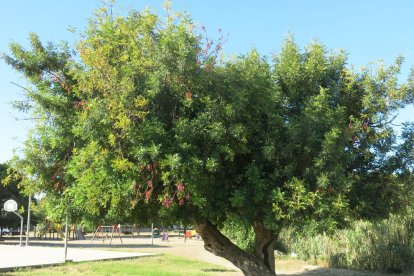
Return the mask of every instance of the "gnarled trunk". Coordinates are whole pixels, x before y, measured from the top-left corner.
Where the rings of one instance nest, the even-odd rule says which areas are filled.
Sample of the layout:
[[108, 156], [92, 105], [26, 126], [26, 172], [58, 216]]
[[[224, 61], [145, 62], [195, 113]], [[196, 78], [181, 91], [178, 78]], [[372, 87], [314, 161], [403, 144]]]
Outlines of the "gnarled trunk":
[[271, 271], [275, 272], [275, 264], [274, 251], [275, 247], [276, 237], [273, 232], [265, 228], [262, 222], [258, 221], [253, 221], [253, 227], [255, 234], [255, 254]]
[[[203, 238], [205, 245], [204, 244], [205, 249], [214, 254], [224, 258], [233, 263], [236, 267], [240, 268], [245, 275], [252, 275], [256, 276], [275, 275], [274, 264], [274, 258], [273, 259], [273, 263], [268, 266], [270, 259], [257, 256], [257, 254], [250, 254], [241, 249], [233, 243], [218, 230], [216, 226], [207, 221], [196, 222], [196, 230]], [[267, 243], [260, 245], [261, 250], [269, 250], [273, 245], [272, 241], [271, 244]], [[267, 253], [261, 255], [266, 256], [271, 255]], [[272, 251], [272, 256], [274, 256]]]

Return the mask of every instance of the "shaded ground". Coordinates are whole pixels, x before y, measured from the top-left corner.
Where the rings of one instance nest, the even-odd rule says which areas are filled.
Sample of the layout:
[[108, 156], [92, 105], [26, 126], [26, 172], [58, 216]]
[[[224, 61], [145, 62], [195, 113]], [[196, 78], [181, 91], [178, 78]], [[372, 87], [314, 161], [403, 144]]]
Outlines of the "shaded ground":
[[[103, 242], [102, 239], [97, 239], [92, 242], [89, 237], [87, 240], [69, 240], [69, 247], [94, 249], [149, 253], [169, 254], [195, 260], [205, 261], [223, 266], [230, 270], [217, 272], [217, 275], [243, 275], [241, 271], [228, 261], [209, 252], [204, 249], [203, 241], [194, 239], [188, 239], [185, 241], [183, 237], [171, 236], [168, 241], [162, 241], [161, 238], [155, 238], [152, 243], [150, 236], [141, 236], [140, 238], [134, 237], [123, 237], [123, 243], [118, 239], [113, 239], [111, 246], [108, 239]], [[380, 274], [363, 272], [341, 269], [324, 268], [310, 265], [298, 260], [278, 260], [276, 263], [277, 275], [300, 275], [304, 276], [317, 275], [361, 276], [382, 275]], [[39, 246], [62, 247], [63, 252], [63, 240], [31, 240], [30, 244]], [[18, 244], [18, 238], [11, 239], [7, 237], [1, 244]]]

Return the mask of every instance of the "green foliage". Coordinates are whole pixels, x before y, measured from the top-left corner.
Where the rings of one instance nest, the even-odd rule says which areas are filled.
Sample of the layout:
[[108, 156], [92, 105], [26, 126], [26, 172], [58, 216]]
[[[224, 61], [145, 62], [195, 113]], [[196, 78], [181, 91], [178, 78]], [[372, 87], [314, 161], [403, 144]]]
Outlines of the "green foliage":
[[49, 42], [46, 46], [41, 43], [39, 37], [34, 34], [29, 34], [31, 49], [27, 50], [17, 43], [10, 43], [11, 56], [6, 55], [2, 56], [6, 62], [25, 76], [29, 84], [25, 91], [27, 100], [17, 103], [16, 107], [36, 119], [36, 124], [25, 143], [22, 155], [16, 155], [10, 163], [18, 173], [23, 176], [21, 186], [27, 194], [45, 193], [44, 200], [49, 200], [48, 209], [49, 215], [55, 219], [64, 217], [64, 212], [67, 200], [63, 198], [63, 191], [67, 185], [67, 176], [65, 172], [65, 167], [72, 154], [76, 141], [71, 130], [74, 120], [75, 102], [79, 99], [71, 92], [71, 88], [74, 83], [69, 75], [70, 60], [73, 53], [65, 43], [58, 47]]
[[16, 227], [20, 226], [20, 219], [16, 215], [7, 212], [3, 210], [3, 205], [7, 200], [12, 199], [16, 201], [19, 207], [18, 212], [24, 215], [24, 211], [27, 210], [28, 198], [19, 190], [19, 186], [22, 179], [22, 177], [12, 170], [8, 164], [0, 164], [0, 227]]
[[231, 240], [235, 244], [244, 250], [251, 253], [254, 251], [255, 237], [254, 233], [253, 228], [248, 222], [233, 218], [228, 218], [226, 222], [221, 230], [223, 234]]
[[319, 260], [324, 260], [329, 262], [330, 266], [334, 267], [349, 268], [359, 270], [367, 270], [381, 272], [394, 273], [409, 272], [414, 269], [412, 261], [414, 257], [414, 218], [411, 212], [404, 215], [391, 215], [389, 219], [376, 222], [358, 221], [352, 224], [352, 227], [348, 229], [338, 230], [332, 235], [328, 235], [324, 234], [314, 235], [304, 232], [300, 234], [291, 230], [283, 231], [280, 237], [281, 242], [288, 251], [297, 253], [302, 260], [311, 260], [316, 263]]

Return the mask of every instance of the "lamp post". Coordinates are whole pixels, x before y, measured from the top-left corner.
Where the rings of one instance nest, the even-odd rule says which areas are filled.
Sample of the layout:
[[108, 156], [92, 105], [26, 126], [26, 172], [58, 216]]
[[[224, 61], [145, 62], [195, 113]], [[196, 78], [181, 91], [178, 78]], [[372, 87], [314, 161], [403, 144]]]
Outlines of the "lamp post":
[[66, 263], [67, 259], [67, 255], [68, 241], [68, 225], [69, 217], [67, 213], [66, 217], [65, 226], [65, 232], [64, 249], [64, 260]]

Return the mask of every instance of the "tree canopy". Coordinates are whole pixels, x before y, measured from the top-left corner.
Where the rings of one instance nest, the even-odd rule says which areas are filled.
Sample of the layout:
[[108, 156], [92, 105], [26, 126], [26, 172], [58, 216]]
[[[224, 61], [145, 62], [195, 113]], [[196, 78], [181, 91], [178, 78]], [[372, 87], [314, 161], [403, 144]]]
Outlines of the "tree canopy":
[[[31, 49], [26, 49], [15, 43], [11, 43], [11, 55], [5, 55], [3, 60], [26, 76], [31, 85], [26, 88], [27, 102], [18, 103], [16, 107], [31, 112], [37, 119], [37, 123], [25, 145], [23, 158], [16, 158], [14, 165], [22, 174], [35, 176], [27, 184], [27, 188], [42, 192], [63, 211], [68, 205], [75, 214], [118, 221], [136, 218], [145, 219], [161, 215], [194, 224], [204, 240], [206, 249], [230, 260], [248, 274], [264, 275], [274, 273], [274, 242], [282, 227], [310, 225], [326, 231], [345, 226], [354, 218], [373, 219], [383, 217], [405, 205], [411, 197], [414, 125], [405, 123], [400, 137], [392, 126], [393, 118], [400, 108], [413, 103], [413, 74], [404, 85], [397, 80], [403, 59], [398, 57], [392, 66], [381, 65], [355, 70], [347, 64], [347, 54], [343, 51], [330, 51], [323, 44], [314, 41], [302, 49], [288, 36], [280, 52], [271, 58], [263, 57], [254, 48], [250, 53], [233, 58], [218, 58], [223, 40], [213, 41], [205, 37], [204, 31], [196, 28], [189, 15], [171, 12], [165, 20], [149, 10], [131, 12], [126, 16], [114, 17], [103, 8], [94, 17], [75, 48], [42, 43], [35, 34], [30, 35]], [[246, 252], [235, 245], [219, 231], [227, 221], [238, 221], [253, 228], [255, 235], [255, 252]]]

